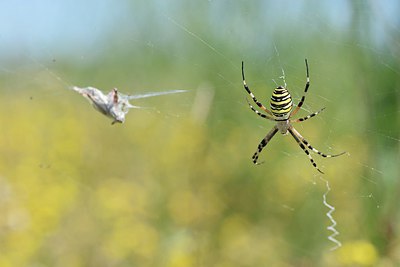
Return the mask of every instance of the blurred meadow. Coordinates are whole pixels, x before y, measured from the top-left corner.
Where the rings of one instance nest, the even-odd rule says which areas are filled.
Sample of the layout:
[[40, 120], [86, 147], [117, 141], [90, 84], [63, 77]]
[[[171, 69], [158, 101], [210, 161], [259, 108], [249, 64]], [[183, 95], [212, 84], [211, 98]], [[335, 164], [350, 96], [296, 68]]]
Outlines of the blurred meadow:
[[[61, 1], [4, 1], [0, 6], [0, 266], [61, 266], [155, 266], [178, 267], [203, 266], [379, 266], [383, 267], [400, 266], [400, 170], [399, 166], [400, 126], [400, 6], [398, 1], [232, 1], [220, 0], [198, 1]], [[267, 106], [273, 89], [284, 84], [281, 71], [296, 104], [301, 98], [306, 80], [305, 57], [309, 62], [311, 86], [298, 118], [326, 107], [320, 115], [294, 126], [315, 148], [327, 153], [349, 152], [338, 158], [324, 158], [312, 153], [314, 159], [325, 174], [318, 173], [290, 135], [277, 134], [260, 155], [261, 165], [254, 166], [251, 157], [257, 146], [274, 124], [257, 116], [248, 107], [241, 77], [241, 60], [245, 62], [246, 81], [257, 98]], [[108, 92], [115, 87], [127, 94], [183, 89], [189, 92], [131, 101], [133, 105], [145, 107], [129, 111], [124, 124], [111, 125], [111, 120], [94, 110], [84, 98], [67, 87], [72, 86], [92, 86]], [[339, 248], [329, 238], [333, 232], [326, 228], [332, 224], [327, 215], [328, 209], [323, 197], [336, 210], [331, 213], [337, 225]]]

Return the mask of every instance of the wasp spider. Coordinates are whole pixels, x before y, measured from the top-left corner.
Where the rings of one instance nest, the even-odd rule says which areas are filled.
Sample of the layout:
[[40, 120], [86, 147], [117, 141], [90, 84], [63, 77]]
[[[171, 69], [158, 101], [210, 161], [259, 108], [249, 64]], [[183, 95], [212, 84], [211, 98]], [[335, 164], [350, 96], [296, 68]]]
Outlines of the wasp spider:
[[301, 122], [313, 117], [320, 113], [324, 108], [305, 117], [297, 119], [291, 119], [299, 110], [302, 106], [305, 100], [305, 96], [310, 85], [309, 72], [307, 59], [305, 59], [307, 77], [304, 92], [298, 105], [293, 110], [293, 103], [292, 98], [289, 92], [285, 87], [279, 86], [273, 91], [270, 102], [271, 111], [266, 108], [263, 104], [259, 102], [246, 84], [244, 73], [244, 64], [242, 60], [242, 75], [244, 88], [259, 108], [266, 112], [265, 114], [258, 111], [248, 102], [251, 110], [261, 117], [276, 122], [275, 126], [272, 129], [259, 144], [256, 151], [252, 157], [254, 164], [259, 164], [258, 161], [259, 155], [263, 149], [278, 131], [282, 134], [286, 135], [286, 134], [290, 133], [303, 151], [305, 152], [313, 166], [321, 173], [324, 173], [318, 168], [309, 151], [310, 150], [326, 158], [339, 156], [344, 154], [345, 152], [333, 155], [325, 154], [312, 147], [306, 139], [293, 127], [292, 123]]

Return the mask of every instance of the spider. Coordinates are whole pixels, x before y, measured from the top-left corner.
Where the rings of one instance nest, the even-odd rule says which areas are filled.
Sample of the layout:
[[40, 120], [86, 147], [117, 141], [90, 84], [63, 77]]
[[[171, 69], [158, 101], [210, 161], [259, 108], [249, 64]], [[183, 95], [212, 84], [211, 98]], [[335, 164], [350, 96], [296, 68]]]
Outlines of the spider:
[[292, 123], [302, 122], [317, 115], [325, 109], [325, 107], [305, 117], [294, 119], [290, 119], [297, 113], [304, 103], [306, 94], [310, 85], [308, 61], [305, 58], [306, 72], [306, 82], [304, 92], [298, 105], [293, 110], [293, 103], [292, 98], [288, 90], [284, 86], [279, 86], [273, 90], [270, 102], [271, 111], [266, 108], [263, 104], [259, 102], [246, 84], [244, 72], [244, 63], [242, 60], [242, 75], [244, 88], [259, 108], [266, 112], [268, 114], [261, 113], [254, 108], [246, 98], [247, 101], [251, 110], [261, 117], [276, 122], [275, 126], [270, 131], [261, 141], [258, 146], [256, 151], [252, 157], [253, 163], [258, 164], [259, 155], [263, 149], [279, 130], [280, 134], [287, 135], [289, 132], [308, 157], [313, 167], [323, 174], [323, 173], [318, 167], [311, 155], [309, 151], [310, 150], [325, 158], [336, 157], [345, 154], [346, 152], [333, 155], [323, 153], [312, 147], [308, 141], [293, 127]]

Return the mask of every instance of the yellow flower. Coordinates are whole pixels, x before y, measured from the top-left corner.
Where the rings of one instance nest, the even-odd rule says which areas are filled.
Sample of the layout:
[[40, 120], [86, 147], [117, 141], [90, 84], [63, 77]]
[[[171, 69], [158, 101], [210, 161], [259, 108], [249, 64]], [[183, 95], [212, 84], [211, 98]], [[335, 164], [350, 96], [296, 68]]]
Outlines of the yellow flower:
[[378, 254], [375, 247], [371, 243], [367, 241], [361, 240], [357, 240], [359, 241], [354, 241], [343, 244], [343, 247], [338, 250], [338, 258], [341, 263], [352, 266], [356, 265], [365, 266], [371, 266], [375, 264], [378, 258]]

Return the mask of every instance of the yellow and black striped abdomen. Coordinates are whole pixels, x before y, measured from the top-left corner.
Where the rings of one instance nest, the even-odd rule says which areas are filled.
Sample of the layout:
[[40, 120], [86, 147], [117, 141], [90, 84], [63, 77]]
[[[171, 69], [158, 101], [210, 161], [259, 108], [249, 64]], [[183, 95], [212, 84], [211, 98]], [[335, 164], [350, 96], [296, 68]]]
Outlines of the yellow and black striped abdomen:
[[282, 87], [282, 86], [278, 86], [273, 92], [271, 98], [270, 104], [271, 110], [274, 116], [278, 118], [287, 119], [289, 116], [292, 109], [293, 104], [291, 96], [288, 90]]

